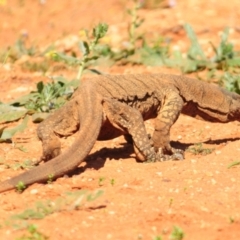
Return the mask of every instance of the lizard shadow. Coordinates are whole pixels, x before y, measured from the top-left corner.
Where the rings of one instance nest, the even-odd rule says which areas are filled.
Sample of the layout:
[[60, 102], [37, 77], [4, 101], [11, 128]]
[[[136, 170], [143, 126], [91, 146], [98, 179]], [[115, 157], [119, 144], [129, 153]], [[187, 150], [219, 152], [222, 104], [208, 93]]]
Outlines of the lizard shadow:
[[[97, 170], [103, 168], [107, 159], [114, 161], [121, 159], [122, 160], [129, 159], [134, 152], [134, 151], [133, 147], [131, 143], [121, 143], [119, 148], [114, 148], [104, 147], [101, 149], [93, 153], [88, 155], [85, 160], [86, 164], [75, 169], [69, 173], [69, 176], [76, 175], [83, 173], [86, 169], [91, 168]], [[171, 142], [174, 146], [183, 150], [187, 148], [189, 144], [183, 144], [179, 142]], [[142, 163], [138, 161], [137, 160], [136, 158], [136, 163]]]
[[[236, 141], [240, 140], [240, 137], [235, 137], [237, 138], [231, 138], [215, 139], [211, 139], [204, 141], [200, 141], [201, 143], [210, 144], [216, 144], [218, 145], [224, 143]], [[184, 143], [177, 141], [171, 141], [171, 145], [172, 147], [180, 149], [186, 151], [189, 147], [194, 145], [199, 142]]]
[[132, 144], [126, 143], [122, 143], [120, 148], [114, 148], [104, 147], [101, 149], [93, 153], [88, 155], [85, 160], [86, 164], [83, 166], [81, 166], [69, 173], [69, 176], [76, 174], [80, 174], [86, 170], [86, 169], [91, 168], [97, 170], [103, 168], [107, 159], [113, 160], [120, 160], [129, 159], [131, 154], [134, 152]]
[[[126, 143], [122, 143], [120, 148], [113, 148], [105, 147], [89, 155], [88, 156], [85, 160], [86, 163], [85, 166], [81, 166], [69, 173], [70, 177], [72, 175], [78, 174], [76, 175], [83, 173], [86, 169], [91, 168], [97, 170], [103, 168], [107, 159], [113, 160], [113, 161], [121, 159], [123, 160], [125, 159], [129, 159], [130, 157], [134, 152], [132, 144]], [[184, 143], [177, 141], [171, 141], [171, 146], [178, 149], [185, 151], [191, 146], [195, 145], [198, 142]], [[231, 141], [229, 142], [240, 140], [240, 138], [226, 138], [222, 139], [219, 139], [203, 141], [202, 143], [209, 144], [220, 144]], [[136, 163], [138, 162], [136, 159]]]
[[229, 138], [219, 139], [213, 140], [211, 139], [204, 142], [204, 143], [209, 144], [222, 144], [223, 143], [236, 141], [240, 140], [240, 137], [235, 137], [237, 138]]

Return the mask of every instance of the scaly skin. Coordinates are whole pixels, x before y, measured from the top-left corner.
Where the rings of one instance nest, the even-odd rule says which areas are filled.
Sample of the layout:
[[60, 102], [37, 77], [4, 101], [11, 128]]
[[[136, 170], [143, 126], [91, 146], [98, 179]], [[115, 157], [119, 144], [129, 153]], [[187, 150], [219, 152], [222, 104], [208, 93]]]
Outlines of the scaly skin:
[[[51, 160], [11, 179], [0, 183], [0, 193], [12, 189], [21, 181], [27, 186], [36, 182], [43, 182], [47, 181], [50, 175], [57, 178], [76, 168], [85, 158], [92, 148], [96, 140], [105, 140], [114, 138], [124, 134], [128, 140], [133, 142], [134, 150], [139, 161], [162, 161], [172, 159], [183, 159], [183, 154], [181, 150], [173, 149], [170, 145], [170, 129], [181, 113], [200, 119], [213, 122], [221, 122], [240, 121], [240, 95], [235, 93], [231, 93], [219, 87], [203, 82], [182, 76], [168, 75], [161, 74], [143, 75], [113, 75], [101, 76], [85, 80], [68, 103], [49, 117], [38, 126], [38, 135], [42, 142], [43, 146], [43, 153], [42, 160], [46, 161]], [[65, 153], [61, 154], [61, 146], [58, 136], [67, 136], [79, 130], [78, 136], [73, 144]], [[143, 121], [151, 118], [155, 118], [155, 130], [151, 139], [149, 139]]]
[[[46, 182], [49, 178], [49, 176], [53, 176], [53, 178], [57, 178], [77, 167], [80, 163], [88, 154], [94, 145], [98, 135], [102, 122], [102, 114], [99, 114], [99, 109], [101, 112], [102, 106], [102, 96], [96, 93], [96, 95], [92, 94], [96, 89], [89, 84], [88, 83], [88, 87], [83, 90], [79, 96], [75, 99], [74, 103], [76, 107], [81, 106], [81, 104], [87, 105], [90, 108], [82, 108], [78, 109], [79, 117], [81, 120], [82, 130], [77, 137], [75, 142], [67, 152], [60, 155], [56, 157], [51, 161], [47, 162], [43, 165], [40, 165], [30, 170], [8, 180], [0, 184], [0, 192], [6, 191], [12, 189], [21, 181], [26, 185], [26, 186], [35, 182]], [[81, 143], [83, 147], [79, 149], [79, 143]], [[91, 119], [94, 118], [94, 121]]]

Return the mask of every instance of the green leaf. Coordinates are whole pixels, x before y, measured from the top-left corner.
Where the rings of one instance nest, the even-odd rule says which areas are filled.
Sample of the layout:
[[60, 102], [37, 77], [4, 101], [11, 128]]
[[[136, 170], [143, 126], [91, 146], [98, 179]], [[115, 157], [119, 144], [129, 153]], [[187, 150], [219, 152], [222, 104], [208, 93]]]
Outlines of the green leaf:
[[101, 38], [105, 36], [108, 30], [108, 25], [105, 23], [100, 23], [94, 28], [93, 29], [93, 36], [98, 39], [99, 38]]
[[28, 112], [28, 110], [24, 108], [20, 107], [15, 107], [8, 104], [0, 104], [0, 123], [3, 123], [15, 121], [25, 116]]
[[227, 59], [226, 62], [228, 66], [233, 67], [240, 67], [240, 57], [235, 57], [232, 59]]
[[35, 95], [31, 93], [26, 95], [25, 95], [18, 98], [9, 103], [9, 104], [13, 106], [18, 107], [19, 110], [19, 106], [24, 106], [32, 97], [33, 99], [33, 95]]
[[52, 77], [53, 81], [49, 83], [45, 84], [44, 85], [42, 81], [37, 84], [37, 90], [32, 92], [28, 95], [23, 97], [20, 99], [16, 100], [13, 104], [17, 106], [20, 105], [24, 105], [27, 110], [28, 108], [28, 113], [32, 114], [36, 112], [50, 112], [54, 109], [61, 107], [72, 94], [79, 84], [79, 81], [76, 80], [68, 81], [64, 78], [60, 77]]
[[226, 27], [224, 30], [222, 35], [221, 36], [221, 43], [226, 43], [228, 39], [229, 33], [229, 27]]
[[190, 25], [189, 24], [185, 24], [184, 27], [188, 37], [190, 39], [191, 43], [191, 45], [188, 51], [188, 55], [192, 57], [194, 59], [202, 60], [206, 60], [206, 57], [204, 52], [201, 47], [199, 43], [196, 35], [194, 31]]
[[239, 95], [240, 93], [240, 76], [238, 75], [234, 75], [227, 72], [221, 77], [220, 81], [223, 83], [223, 84], [225, 88], [229, 91], [238, 93]]
[[0, 136], [1, 136], [3, 132], [6, 127], [5, 125], [4, 127], [0, 128]]
[[89, 46], [87, 42], [85, 41], [80, 41], [79, 43], [79, 47], [80, 51], [84, 54], [82, 55], [88, 55], [90, 52]]
[[179, 227], [177, 226], [173, 226], [173, 229], [170, 235], [170, 239], [173, 240], [182, 240], [184, 238], [185, 234], [183, 230]]
[[42, 81], [41, 81], [37, 83], [37, 92], [41, 93], [43, 91], [44, 87], [44, 85]]
[[63, 61], [69, 65], [73, 65], [74, 66], [80, 64], [78, 63], [82, 61], [81, 60], [75, 57], [69, 56], [63, 53], [55, 52], [51, 54], [52, 59], [56, 61]]
[[0, 130], [1, 135], [0, 138], [0, 142], [5, 142], [3, 141], [9, 140], [13, 137], [12, 136], [18, 132], [22, 132], [27, 126], [28, 121], [29, 117], [30, 116], [26, 116], [20, 125], [19, 125], [15, 127], [10, 129], [6, 129], [6, 128]]
[[161, 57], [157, 54], [153, 54], [151, 55], [141, 56], [141, 61], [144, 65], [149, 66], [163, 66], [163, 62], [162, 57]]
[[179, 50], [177, 50], [173, 52], [173, 56], [172, 58], [168, 58], [164, 59], [164, 64], [167, 66], [175, 68], [177, 67], [178, 68], [184, 73], [188, 73], [196, 71], [198, 68], [198, 63], [200, 63], [196, 60], [193, 60], [188, 58], [184, 58]]
[[96, 60], [100, 57], [96, 56], [90, 56], [92, 57], [87, 57], [86, 60], [88, 62], [94, 60]]
[[177, 50], [175, 50], [174, 52], [173, 50], [172, 58], [168, 58], [164, 59], [164, 63], [166, 66], [173, 67], [177, 67], [181, 66], [182, 63], [184, 59], [183, 58], [181, 51]]
[[210, 42], [215, 53], [215, 55], [212, 60], [214, 62], [218, 63], [218, 68], [221, 69], [227, 70], [230, 67], [238, 67], [240, 66], [239, 59], [239, 53], [235, 51], [234, 50], [234, 46], [232, 43], [228, 42], [229, 30], [229, 28], [225, 28], [221, 36], [221, 41], [218, 47], [216, 47]]
[[92, 193], [91, 192], [88, 196], [87, 194], [87, 201], [94, 201], [95, 200], [103, 194], [105, 192], [102, 190], [97, 190], [96, 192]]
[[240, 161], [236, 161], [232, 162], [232, 163], [228, 165], [228, 169], [238, 165], [240, 165]]
[[146, 45], [143, 48], [138, 50], [140, 55], [141, 62], [145, 65], [152, 66], [162, 66], [163, 64], [163, 58], [165, 58], [165, 52], [161, 52], [161, 50], [159, 49], [155, 49], [150, 47]]

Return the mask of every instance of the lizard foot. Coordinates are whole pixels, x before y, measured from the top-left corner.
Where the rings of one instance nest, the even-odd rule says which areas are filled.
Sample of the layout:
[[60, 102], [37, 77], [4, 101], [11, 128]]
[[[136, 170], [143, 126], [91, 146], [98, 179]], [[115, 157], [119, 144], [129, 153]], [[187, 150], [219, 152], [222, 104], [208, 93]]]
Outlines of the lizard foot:
[[[43, 153], [41, 159], [41, 161], [47, 161], [52, 159], [58, 156], [59, 154], [60, 156], [61, 150], [61, 144], [59, 140], [52, 139], [47, 142], [44, 142], [43, 147]], [[40, 164], [40, 161], [39, 162]]]
[[154, 157], [155, 158], [150, 158], [146, 161], [145, 161], [146, 163], [155, 162], [160, 161], [158, 162], [168, 161], [172, 161], [176, 160], [174, 161], [183, 160], [184, 158], [184, 151], [180, 149], [176, 149], [172, 148], [172, 152], [174, 152], [170, 155], [166, 154], [163, 153], [163, 149], [161, 148], [159, 148], [158, 151]]
[[184, 155], [184, 151], [180, 149], [178, 149], [172, 148], [172, 150], [173, 154], [171, 155], [172, 159], [170, 160], [184, 160], [185, 156]]

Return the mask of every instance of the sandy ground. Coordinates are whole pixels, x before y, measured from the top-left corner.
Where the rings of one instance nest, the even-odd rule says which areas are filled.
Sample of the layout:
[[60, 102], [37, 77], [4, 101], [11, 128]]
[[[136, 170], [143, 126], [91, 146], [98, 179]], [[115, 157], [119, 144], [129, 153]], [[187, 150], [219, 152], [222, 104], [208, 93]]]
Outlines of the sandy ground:
[[[82, 201], [77, 211], [68, 206], [39, 220], [28, 220], [37, 226], [38, 231], [52, 239], [155, 239], [159, 236], [168, 240], [174, 226], [180, 227], [184, 231], [186, 240], [218, 240], [222, 239], [235, 240], [240, 239], [240, 166], [228, 168], [229, 164], [240, 159], [240, 122], [219, 124], [200, 121], [186, 116], [181, 116], [170, 132], [172, 143], [184, 149], [198, 143], [203, 143], [203, 148], [212, 149], [212, 153], [204, 155], [186, 152], [185, 161], [144, 164], [136, 162], [132, 147], [121, 137], [111, 141], [97, 142], [86, 160], [73, 175], [60, 178], [50, 184], [34, 184], [21, 194], [11, 191], [0, 194], [0, 222], [2, 226], [0, 233], [0, 239], [16, 239], [24, 234], [29, 234], [26, 229], [14, 230], [13, 224], [6, 226], [3, 221], [34, 206], [36, 202], [44, 202], [49, 198], [53, 203], [58, 198], [66, 199], [66, 193], [85, 189], [92, 193], [102, 189], [103, 195], [91, 202]], [[21, 34], [28, 35], [29, 41], [44, 47], [52, 42], [78, 32], [83, 28], [89, 29], [99, 22], [105, 21], [111, 26], [109, 31], [114, 31], [116, 38], [125, 35], [129, 20], [125, 7], [132, 5], [122, 0], [82, 1], [52, 0], [42, 4], [37, 1], [18, 1], [8, 0], [5, 6], [0, 6], [0, 49], [13, 45]], [[217, 44], [219, 40], [219, 33], [228, 25], [231, 29], [230, 37], [239, 50], [239, 30], [240, 4], [238, 0], [221, 1], [211, 0], [184, 0], [178, 1], [174, 8], [158, 9], [144, 9], [139, 12], [146, 19], [140, 30], [153, 37], [162, 34], [172, 39], [172, 43], [184, 50], [189, 45], [183, 30], [175, 31], [176, 27], [186, 22], [190, 23], [196, 31], [204, 47], [207, 48], [209, 40]], [[6, 164], [13, 166], [28, 159], [38, 159], [41, 155], [41, 144], [36, 135], [37, 125], [30, 122], [28, 128], [14, 137], [14, 144], [0, 143], [0, 180], [2, 181], [23, 171], [10, 168], [6, 169]], [[7, 102], [34, 89], [39, 80], [48, 81], [45, 76], [24, 71], [15, 65], [8, 67], [0, 65], [0, 101]], [[142, 73], [151, 72], [180, 73], [166, 68], [127, 65], [121, 66], [103, 67], [104, 71], [114, 74], [119, 73]], [[71, 145], [75, 136], [62, 140], [64, 150]], [[152, 132], [154, 124], [150, 121], [146, 123], [148, 132]], [[63, 74], [67, 77], [73, 74], [66, 70]], [[26, 152], [20, 151], [21, 146], [25, 148]], [[10, 126], [17, 125], [13, 122]]]

